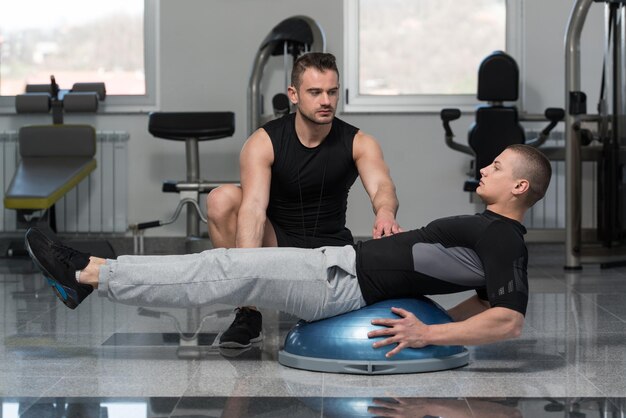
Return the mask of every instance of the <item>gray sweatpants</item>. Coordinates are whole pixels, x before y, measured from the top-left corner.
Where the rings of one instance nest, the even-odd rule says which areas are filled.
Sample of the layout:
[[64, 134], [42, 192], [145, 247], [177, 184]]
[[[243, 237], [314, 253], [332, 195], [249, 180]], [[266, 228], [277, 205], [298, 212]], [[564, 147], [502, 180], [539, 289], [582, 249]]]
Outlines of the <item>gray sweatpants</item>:
[[355, 252], [352, 246], [339, 247], [324, 247], [316, 249], [284, 248], [216, 249], [195, 254], [159, 256], [121, 256], [116, 260], [109, 260], [99, 270], [99, 294], [113, 301], [132, 305], [166, 307], [194, 307], [219, 303], [235, 306], [253, 306], [287, 312], [306, 320], [317, 320], [361, 308], [365, 303], [356, 277]]

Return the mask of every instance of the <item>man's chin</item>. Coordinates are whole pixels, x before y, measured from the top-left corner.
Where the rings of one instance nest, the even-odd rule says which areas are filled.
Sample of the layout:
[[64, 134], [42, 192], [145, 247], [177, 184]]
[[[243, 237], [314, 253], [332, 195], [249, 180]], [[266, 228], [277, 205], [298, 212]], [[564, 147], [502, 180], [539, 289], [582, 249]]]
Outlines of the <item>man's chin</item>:
[[303, 113], [300, 113], [302, 117], [310, 122], [311, 122], [318, 125], [328, 125], [332, 123], [335, 116], [334, 113], [328, 116], [321, 117], [316, 114], [312, 116], [307, 115]]
[[316, 124], [319, 125], [326, 125], [331, 124], [334, 118], [334, 115], [330, 117], [326, 117], [322, 118], [318, 117], [313, 119], [308, 119], [310, 120]]
[[335, 115], [335, 112], [329, 111], [327, 112], [317, 112], [315, 115], [315, 119], [322, 121], [332, 121]]

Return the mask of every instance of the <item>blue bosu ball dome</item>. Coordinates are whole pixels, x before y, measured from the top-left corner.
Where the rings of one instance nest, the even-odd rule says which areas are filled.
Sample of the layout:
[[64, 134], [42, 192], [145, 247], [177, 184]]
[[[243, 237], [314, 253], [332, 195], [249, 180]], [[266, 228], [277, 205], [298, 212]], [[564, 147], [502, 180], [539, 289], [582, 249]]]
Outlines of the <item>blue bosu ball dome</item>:
[[442, 370], [464, 366], [469, 362], [469, 352], [462, 346], [428, 346], [421, 348], [407, 348], [388, 360], [385, 355], [393, 346], [374, 349], [371, 344], [381, 337], [371, 339], [367, 337], [367, 332], [381, 327], [370, 324], [374, 318], [400, 318], [391, 311], [391, 307], [402, 308], [411, 312], [427, 325], [453, 322], [446, 311], [433, 301], [425, 297], [420, 299], [396, 299], [379, 302], [351, 312], [313, 322], [299, 321], [287, 335], [283, 349], [279, 353], [279, 362], [286, 366], [308, 370], [339, 373], [372, 374], [410, 373]]

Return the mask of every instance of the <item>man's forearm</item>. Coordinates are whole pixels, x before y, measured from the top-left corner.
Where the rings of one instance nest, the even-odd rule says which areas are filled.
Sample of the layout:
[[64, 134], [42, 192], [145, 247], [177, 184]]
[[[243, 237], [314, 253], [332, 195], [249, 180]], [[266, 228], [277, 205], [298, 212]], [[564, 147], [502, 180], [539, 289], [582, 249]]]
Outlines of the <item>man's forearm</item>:
[[264, 212], [254, 210], [250, 210], [242, 206], [239, 212], [237, 222], [236, 247], [241, 248], [249, 248], [262, 247], [266, 216]]
[[395, 218], [399, 205], [398, 200], [396, 194], [395, 186], [391, 182], [390, 184], [380, 185], [372, 201], [372, 205], [375, 216], [383, 213], [387, 213], [391, 215]]
[[518, 337], [521, 333], [524, 321], [523, 316], [519, 313], [506, 308], [491, 308], [479, 314], [462, 321], [445, 324], [433, 325], [428, 326], [424, 336], [424, 340], [427, 344], [438, 345], [476, 345], [485, 344]]

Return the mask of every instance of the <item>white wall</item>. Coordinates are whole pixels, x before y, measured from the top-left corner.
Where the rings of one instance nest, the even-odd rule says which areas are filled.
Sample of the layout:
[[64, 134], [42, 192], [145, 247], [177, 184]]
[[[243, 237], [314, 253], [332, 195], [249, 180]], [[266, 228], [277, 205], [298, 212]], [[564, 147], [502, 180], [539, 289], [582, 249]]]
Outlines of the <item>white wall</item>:
[[[302, 0], [160, 0], [159, 91], [159, 109], [166, 111], [228, 110], [236, 113], [236, 131], [234, 137], [200, 145], [202, 177], [208, 180], [238, 179], [238, 154], [246, 135], [246, 90], [252, 62], [260, 43], [273, 26], [285, 18], [296, 15], [307, 15], [319, 22], [327, 37], [327, 51], [334, 53], [343, 63], [343, 4], [337, 0], [306, 1]], [[419, 114], [373, 115], [339, 114], [341, 118], [378, 137], [397, 186], [401, 206], [398, 218], [404, 227], [418, 226], [436, 217], [451, 214], [471, 212], [478, 209], [461, 190], [469, 158], [445, 147], [439, 114]], [[163, 179], [184, 179], [184, 144], [152, 138], [147, 131], [147, 114], [130, 115], [102, 115], [93, 119], [98, 129], [128, 130], [131, 136], [129, 147], [129, 222], [136, 222], [169, 217], [177, 203], [177, 196], [160, 192]], [[574, 0], [525, 0], [523, 90], [526, 110], [536, 113], [549, 106], [564, 106], [563, 43], [566, 23]], [[583, 33], [583, 89], [588, 93], [590, 113], [595, 108], [603, 48], [603, 6], [594, 5]], [[355, 236], [367, 236], [371, 233], [372, 211], [361, 185], [357, 182], [350, 196], [348, 222]], [[149, 231], [148, 235], [183, 235], [186, 228], [183, 219], [174, 225]], [[21, 117], [7, 116], [0, 119], [0, 129], [15, 128], [28, 120]], [[453, 124], [459, 140], [463, 140], [472, 119], [465, 117]], [[88, 119], [72, 116], [67, 121]]]

